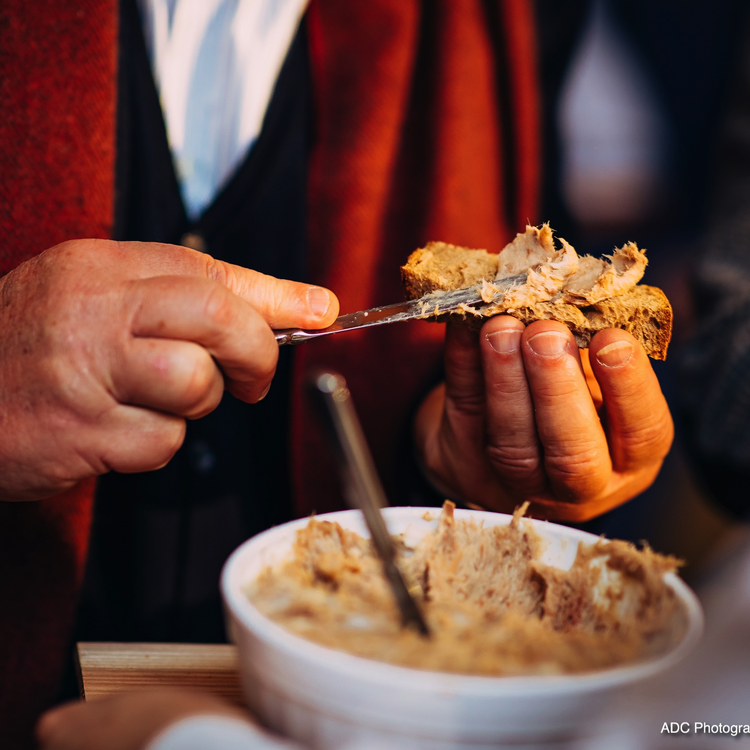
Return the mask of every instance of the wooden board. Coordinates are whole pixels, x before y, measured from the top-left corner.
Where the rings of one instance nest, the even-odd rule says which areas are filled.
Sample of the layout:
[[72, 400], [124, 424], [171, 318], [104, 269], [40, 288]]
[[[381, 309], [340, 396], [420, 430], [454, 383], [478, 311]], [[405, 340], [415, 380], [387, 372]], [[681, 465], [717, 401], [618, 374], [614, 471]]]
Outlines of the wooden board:
[[100, 643], [82, 642], [77, 644], [78, 667], [82, 698], [90, 700], [125, 691], [174, 687], [203, 690], [244, 706], [244, 702], [237, 669], [237, 658], [235, 646], [230, 645], [135, 643]]

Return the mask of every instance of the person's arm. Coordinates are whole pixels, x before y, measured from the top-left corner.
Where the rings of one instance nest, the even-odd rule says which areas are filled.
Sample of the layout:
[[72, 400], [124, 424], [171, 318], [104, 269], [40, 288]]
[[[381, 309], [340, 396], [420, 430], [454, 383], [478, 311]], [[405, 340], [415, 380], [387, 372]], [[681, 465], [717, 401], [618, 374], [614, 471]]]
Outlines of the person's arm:
[[[205, 693], [172, 689], [162, 689], [157, 691], [140, 691], [120, 694], [87, 702], [70, 703], [48, 711], [38, 722], [36, 732], [40, 750], [304, 750], [304, 745], [267, 731], [256, 723], [251, 715], [239, 707]], [[336, 743], [337, 750], [386, 750], [391, 744], [387, 739], [379, 740], [366, 736]]]
[[274, 278], [222, 262], [187, 248], [162, 244], [76, 240], [53, 247], [0, 278], [0, 500], [31, 500], [52, 496], [75, 485], [80, 480], [114, 470], [122, 472], [148, 471], [165, 465], [182, 443], [186, 420], [205, 415], [217, 406], [225, 389], [246, 402], [260, 401], [270, 386], [279, 352], [271, 327], [324, 327], [333, 321], [339, 309], [335, 295], [322, 288]]
[[452, 500], [508, 513], [526, 500], [531, 501], [531, 514], [557, 520], [583, 521], [614, 508], [644, 490], [655, 478], [674, 438], [672, 419], [656, 377], [641, 346], [628, 333], [618, 330], [603, 330], [592, 339], [588, 353], [579, 352], [570, 330], [554, 321], [538, 321], [526, 326], [510, 316], [499, 316], [486, 322], [478, 334], [458, 323], [447, 325], [444, 384], [430, 394], [417, 415], [415, 432], [418, 451], [426, 473], [436, 487]]
[[42, 716], [37, 726], [37, 736], [41, 750], [162, 750], [205, 750], [210, 747], [225, 750], [301, 750], [301, 746], [267, 732], [254, 723], [250, 715], [238, 707], [204, 693], [176, 690], [160, 690], [125, 693], [89, 702], [75, 702], [53, 709]]

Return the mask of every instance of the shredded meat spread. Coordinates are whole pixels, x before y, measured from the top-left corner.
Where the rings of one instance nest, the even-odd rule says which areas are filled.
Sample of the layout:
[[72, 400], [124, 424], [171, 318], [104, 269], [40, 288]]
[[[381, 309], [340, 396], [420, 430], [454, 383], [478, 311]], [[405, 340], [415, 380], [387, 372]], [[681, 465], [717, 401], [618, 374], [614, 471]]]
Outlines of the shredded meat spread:
[[601, 540], [592, 545], [579, 544], [576, 559], [568, 571], [542, 564], [540, 559], [545, 543], [519, 510], [509, 525], [485, 528], [475, 522], [454, 519], [452, 504], [446, 502], [437, 527], [412, 550], [396, 537], [400, 565], [410, 588], [420, 602], [433, 635], [427, 640], [411, 629], [402, 629], [400, 616], [369, 541], [331, 522], [312, 520], [298, 534], [290, 561], [263, 571], [247, 592], [261, 612], [296, 634], [328, 646], [369, 658], [412, 667], [477, 675], [534, 675], [576, 673], [608, 667], [665, 652], [685, 633], [686, 617], [679, 599], [664, 581], [664, 572], [675, 570], [678, 561], [623, 542]]
[[[487, 315], [529, 307], [543, 301], [558, 300], [582, 307], [622, 294], [637, 284], [643, 276], [647, 263], [645, 252], [631, 242], [618, 249], [610, 256], [595, 258], [591, 256], [578, 256], [575, 250], [566, 240], [559, 238], [560, 247], [556, 247], [549, 224], [538, 227], [529, 226], [499, 253], [498, 277], [527, 273], [526, 282], [507, 291], [503, 297], [495, 287], [498, 298], [497, 305], [482, 312]], [[491, 280], [482, 287], [482, 297], [485, 302], [491, 302], [493, 294]]]

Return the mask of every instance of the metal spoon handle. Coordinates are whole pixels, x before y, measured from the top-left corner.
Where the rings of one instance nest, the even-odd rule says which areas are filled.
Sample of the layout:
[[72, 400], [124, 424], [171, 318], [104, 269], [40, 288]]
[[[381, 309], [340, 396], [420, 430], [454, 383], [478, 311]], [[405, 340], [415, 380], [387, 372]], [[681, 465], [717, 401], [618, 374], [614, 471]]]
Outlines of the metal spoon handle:
[[345, 380], [341, 375], [329, 371], [315, 374], [311, 382], [311, 390], [324, 407], [321, 411], [325, 414], [334, 433], [340, 456], [347, 500], [352, 507], [361, 510], [371, 534], [373, 544], [381, 559], [386, 577], [389, 581], [401, 613], [404, 625], [414, 624], [422, 634], [429, 635], [429, 630], [420, 609], [408, 590], [396, 562], [392, 542], [380, 510], [388, 505], [387, 500], [353, 405]]

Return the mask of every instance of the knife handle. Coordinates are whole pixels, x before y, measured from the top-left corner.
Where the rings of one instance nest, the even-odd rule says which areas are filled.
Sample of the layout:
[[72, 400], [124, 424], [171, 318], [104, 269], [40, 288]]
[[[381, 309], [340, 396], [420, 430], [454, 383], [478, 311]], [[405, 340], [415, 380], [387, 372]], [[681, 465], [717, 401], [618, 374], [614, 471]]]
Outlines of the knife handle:
[[300, 329], [280, 329], [273, 331], [277, 342], [279, 346], [288, 345], [296, 345], [308, 340], [312, 337], [306, 336], [306, 332]]
[[288, 345], [296, 345], [304, 343], [308, 341], [337, 331], [342, 329], [332, 327], [316, 330], [292, 329], [277, 329], [273, 331], [276, 340], [279, 346]]

